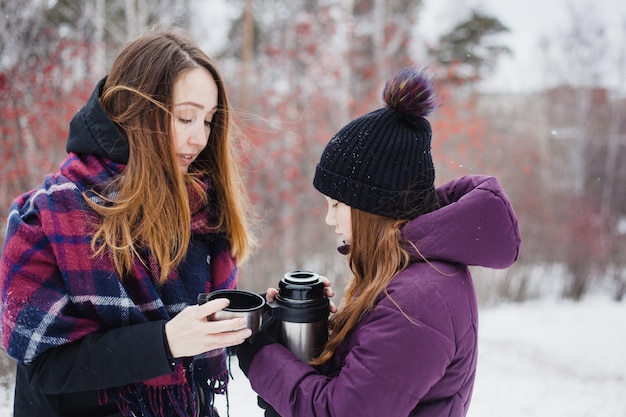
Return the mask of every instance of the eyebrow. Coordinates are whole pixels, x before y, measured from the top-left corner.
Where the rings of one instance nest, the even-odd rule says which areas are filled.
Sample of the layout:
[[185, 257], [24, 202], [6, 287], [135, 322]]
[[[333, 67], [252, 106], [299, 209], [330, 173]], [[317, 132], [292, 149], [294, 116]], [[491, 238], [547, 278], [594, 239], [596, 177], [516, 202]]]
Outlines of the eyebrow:
[[[186, 105], [190, 105], [197, 108], [201, 110], [204, 110], [204, 106], [203, 106], [200, 104], [195, 102], [191, 102], [187, 101], [189, 102], [184, 102], [175, 104], [173, 105], [174, 107]], [[208, 111], [212, 111], [217, 110], [218, 106], [217, 105]]]

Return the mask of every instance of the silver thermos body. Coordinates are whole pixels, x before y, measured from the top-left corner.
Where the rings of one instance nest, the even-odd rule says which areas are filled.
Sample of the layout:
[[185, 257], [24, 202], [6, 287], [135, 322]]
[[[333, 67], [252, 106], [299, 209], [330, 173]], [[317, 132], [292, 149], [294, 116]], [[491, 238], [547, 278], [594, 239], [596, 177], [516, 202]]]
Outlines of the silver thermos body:
[[328, 338], [329, 301], [325, 294], [325, 288], [317, 273], [297, 270], [284, 275], [279, 284], [278, 293], [274, 301], [270, 303], [272, 318], [278, 322], [278, 342], [287, 348], [300, 359], [306, 362], [319, 356], [323, 350]]

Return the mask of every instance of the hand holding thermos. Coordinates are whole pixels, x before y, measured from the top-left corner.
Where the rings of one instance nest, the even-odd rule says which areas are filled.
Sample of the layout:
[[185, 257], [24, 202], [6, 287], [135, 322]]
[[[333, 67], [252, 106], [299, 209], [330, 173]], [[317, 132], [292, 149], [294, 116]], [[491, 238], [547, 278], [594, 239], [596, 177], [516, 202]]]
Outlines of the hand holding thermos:
[[278, 290], [269, 289], [266, 296], [268, 303], [261, 330], [237, 349], [239, 364], [243, 372], [247, 375], [252, 359], [266, 345], [277, 342], [286, 347], [299, 358], [304, 361], [308, 361], [318, 356], [323, 349], [328, 337], [328, 317], [330, 312], [336, 310], [327, 297], [333, 295], [329, 281], [315, 273], [307, 271], [294, 271], [284, 275], [279, 283]]

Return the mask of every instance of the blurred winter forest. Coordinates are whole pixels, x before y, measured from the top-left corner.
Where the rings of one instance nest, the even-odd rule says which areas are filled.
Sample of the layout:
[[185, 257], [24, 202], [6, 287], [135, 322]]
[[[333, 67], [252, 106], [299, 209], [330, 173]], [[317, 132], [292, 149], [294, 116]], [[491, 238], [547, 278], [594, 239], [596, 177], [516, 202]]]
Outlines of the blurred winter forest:
[[[539, 45], [549, 85], [540, 91], [513, 94], [481, 91], [481, 84], [490, 77], [503, 55], [516, 53], [500, 37], [509, 30], [498, 18], [483, 10], [471, 9], [435, 42], [427, 42], [415, 34], [423, 4], [421, 0], [235, 0], [225, 1], [159, 0], [0, 0], [0, 221], [4, 225], [11, 199], [38, 184], [46, 173], [55, 171], [64, 157], [67, 126], [124, 43], [154, 24], [179, 26], [190, 30], [202, 46], [210, 45], [211, 53], [226, 79], [235, 112], [237, 140], [249, 192], [260, 220], [257, 232], [261, 245], [254, 257], [241, 268], [240, 288], [262, 291], [276, 284], [284, 273], [296, 269], [311, 269], [329, 277], [340, 292], [348, 275], [344, 258], [336, 253], [333, 230], [324, 224], [325, 202], [310, 184], [322, 148], [334, 132], [354, 117], [380, 107], [383, 81], [407, 64], [427, 68], [435, 78], [443, 104], [431, 119], [438, 184], [469, 173], [497, 175], [512, 199], [520, 222], [524, 247], [516, 265], [505, 271], [474, 271], [481, 303], [524, 300], [550, 293], [577, 301], [591, 291], [601, 291], [620, 301], [626, 293], [626, 106], [624, 79], [626, 72], [626, 26], [620, 44], [609, 43], [601, 21], [588, 18], [584, 5], [567, 9], [568, 29]], [[607, 86], [603, 77], [607, 68], [619, 75], [621, 86]], [[216, 19], [212, 7], [219, 8], [221, 19]]]

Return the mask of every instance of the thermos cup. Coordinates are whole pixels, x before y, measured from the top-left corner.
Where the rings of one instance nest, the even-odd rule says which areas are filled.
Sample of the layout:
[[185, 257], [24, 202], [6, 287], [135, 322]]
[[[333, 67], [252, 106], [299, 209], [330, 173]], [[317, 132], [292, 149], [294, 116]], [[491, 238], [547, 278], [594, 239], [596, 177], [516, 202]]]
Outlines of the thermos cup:
[[279, 283], [278, 293], [273, 302], [267, 304], [271, 309], [272, 319], [278, 322], [278, 342], [285, 346], [299, 358], [306, 362], [318, 357], [321, 353], [328, 338], [329, 299], [325, 296], [325, 288], [317, 273], [297, 270], [285, 274]]
[[266, 304], [265, 300], [261, 295], [247, 291], [235, 289], [229, 289], [225, 290], [217, 290], [208, 294], [204, 293], [200, 293], [197, 300], [200, 305], [212, 300], [220, 298], [226, 298], [231, 301], [228, 307], [209, 316], [207, 320], [223, 320], [238, 317], [242, 317], [246, 318], [246, 327], [250, 328], [253, 335], [258, 331], [261, 325], [262, 312]]

